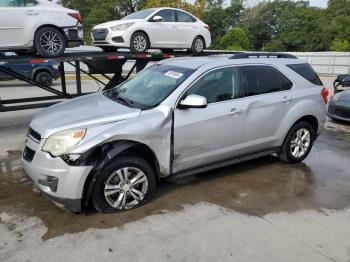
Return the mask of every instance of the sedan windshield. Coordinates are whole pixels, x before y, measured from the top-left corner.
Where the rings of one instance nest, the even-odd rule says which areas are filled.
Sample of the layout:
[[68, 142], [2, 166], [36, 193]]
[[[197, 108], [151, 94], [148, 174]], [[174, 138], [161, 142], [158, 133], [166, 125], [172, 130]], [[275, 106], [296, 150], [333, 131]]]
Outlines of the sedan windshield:
[[122, 19], [122, 20], [139, 19], [144, 19], [146, 18], [156, 10], [155, 8], [150, 8], [152, 9], [147, 9], [136, 12], [133, 13], [128, 15], [123, 18]]
[[143, 109], [149, 109], [158, 105], [166, 98], [183, 82], [195, 71], [195, 70], [186, 68], [168, 65], [156, 65], [144, 70], [128, 81], [108, 91], [104, 92], [104, 95], [115, 101], [130, 107], [133, 107]]

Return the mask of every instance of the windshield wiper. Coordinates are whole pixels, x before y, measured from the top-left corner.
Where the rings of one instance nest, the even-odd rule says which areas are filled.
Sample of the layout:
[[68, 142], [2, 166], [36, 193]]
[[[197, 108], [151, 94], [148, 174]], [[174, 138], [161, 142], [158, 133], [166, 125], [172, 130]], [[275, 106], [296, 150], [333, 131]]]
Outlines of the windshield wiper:
[[126, 99], [120, 96], [115, 96], [117, 97], [113, 97], [113, 100], [118, 102], [122, 102], [121, 103], [130, 107], [135, 107], [133, 106], [134, 102], [133, 101]]

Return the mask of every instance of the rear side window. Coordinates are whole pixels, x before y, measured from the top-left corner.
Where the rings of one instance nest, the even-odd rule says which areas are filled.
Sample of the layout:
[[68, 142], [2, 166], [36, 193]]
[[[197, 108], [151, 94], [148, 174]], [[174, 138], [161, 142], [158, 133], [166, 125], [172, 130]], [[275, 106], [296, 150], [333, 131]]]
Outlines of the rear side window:
[[177, 11], [178, 22], [195, 22], [195, 19], [191, 16], [183, 12], [179, 11]]
[[266, 66], [247, 66], [243, 68], [242, 82], [243, 92], [245, 96], [251, 96], [269, 93], [288, 90], [293, 86], [292, 82], [288, 79], [280, 72], [276, 69], [272, 67]]
[[293, 64], [287, 65], [288, 67], [312, 83], [316, 85], [323, 85], [323, 84], [316, 72], [313, 69], [309, 64], [305, 63], [303, 64]]

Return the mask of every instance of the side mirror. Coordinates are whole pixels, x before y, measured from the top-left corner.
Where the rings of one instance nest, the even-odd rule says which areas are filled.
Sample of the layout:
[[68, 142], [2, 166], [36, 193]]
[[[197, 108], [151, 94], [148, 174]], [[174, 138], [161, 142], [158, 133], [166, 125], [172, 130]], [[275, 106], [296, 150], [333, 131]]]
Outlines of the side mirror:
[[203, 108], [207, 107], [207, 101], [205, 97], [198, 95], [193, 94], [188, 96], [187, 96], [184, 100], [180, 101], [180, 108], [184, 109], [189, 108]]
[[163, 21], [163, 18], [161, 16], [157, 15], [158, 16], [154, 16], [152, 19], [153, 22], [159, 22]]

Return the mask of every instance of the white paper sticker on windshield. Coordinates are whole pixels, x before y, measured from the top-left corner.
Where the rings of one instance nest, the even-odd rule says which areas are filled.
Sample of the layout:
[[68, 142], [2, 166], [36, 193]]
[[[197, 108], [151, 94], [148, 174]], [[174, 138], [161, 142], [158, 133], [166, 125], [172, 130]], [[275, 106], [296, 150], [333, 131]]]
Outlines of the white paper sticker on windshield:
[[164, 75], [177, 79], [183, 76], [183, 74], [175, 71], [169, 71], [164, 74]]

